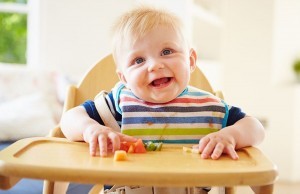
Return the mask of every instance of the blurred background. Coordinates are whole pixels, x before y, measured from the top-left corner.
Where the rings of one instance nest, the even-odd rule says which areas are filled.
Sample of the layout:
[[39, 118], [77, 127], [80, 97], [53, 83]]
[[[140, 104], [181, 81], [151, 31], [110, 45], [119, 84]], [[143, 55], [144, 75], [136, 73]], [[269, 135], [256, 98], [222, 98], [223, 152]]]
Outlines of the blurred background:
[[279, 181], [300, 182], [300, 152], [296, 150], [300, 148], [300, 4], [300, 0], [161, 0], [107, 0], [0, 0], [0, 116], [0, 141], [13, 141], [23, 137], [43, 135], [59, 121], [66, 85], [71, 83], [76, 84], [88, 69], [103, 57], [111, 53], [110, 41], [111, 27], [118, 16], [127, 10], [141, 4], [149, 4], [171, 10], [180, 16], [187, 26], [187, 31], [191, 44], [196, 50], [198, 54], [198, 66], [206, 73], [214, 88], [222, 90], [228, 103], [237, 106], [242, 107], [245, 112], [260, 119], [265, 127], [267, 136], [264, 142], [259, 147], [278, 165]]

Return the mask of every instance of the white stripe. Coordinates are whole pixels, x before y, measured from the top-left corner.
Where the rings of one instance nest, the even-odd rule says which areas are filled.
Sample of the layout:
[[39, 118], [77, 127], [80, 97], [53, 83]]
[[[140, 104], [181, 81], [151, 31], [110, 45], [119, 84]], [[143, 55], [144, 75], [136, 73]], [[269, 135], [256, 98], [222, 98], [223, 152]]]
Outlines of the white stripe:
[[107, 95], [106, 94], [106, 99], [111, 112], [112, 112], [113, 115], [116, 116], [116, 112], [115, 111], [111, 100], [109, 96]]

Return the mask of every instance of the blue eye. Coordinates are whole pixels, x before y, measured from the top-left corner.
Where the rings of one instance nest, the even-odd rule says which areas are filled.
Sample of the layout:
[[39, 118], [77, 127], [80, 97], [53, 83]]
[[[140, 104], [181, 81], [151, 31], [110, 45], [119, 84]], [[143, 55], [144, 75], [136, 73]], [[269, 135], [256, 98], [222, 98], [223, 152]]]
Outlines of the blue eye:
[[142, 58], [137, 58], [136, 60], [135, 58], [135, 63], [138, 64], [145, 62], [144, 61], [144, 59]]
[[169, 49], [165, 49], [162, 51], [162, 55], [167, 55], [172, 54], [172, 51]]

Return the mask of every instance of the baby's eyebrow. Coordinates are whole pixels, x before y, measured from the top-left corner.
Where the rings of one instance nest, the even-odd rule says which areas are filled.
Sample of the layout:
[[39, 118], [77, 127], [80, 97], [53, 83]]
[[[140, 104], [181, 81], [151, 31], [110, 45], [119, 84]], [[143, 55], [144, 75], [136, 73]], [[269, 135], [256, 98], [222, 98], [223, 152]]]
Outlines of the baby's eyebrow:
[[180, 47], [179, 44], [178, 44], [174, 42], [165, 42], [161, 44], [163, 45], [161, 46], [166, 47], [170, 47], [175, 48], [173, 47], [178, 48]]
[[135, 57], [139, 55], [141, 55], [142, 51], [138, 49], [132, 49], [128, 51], [126, 57], [129, 58]]

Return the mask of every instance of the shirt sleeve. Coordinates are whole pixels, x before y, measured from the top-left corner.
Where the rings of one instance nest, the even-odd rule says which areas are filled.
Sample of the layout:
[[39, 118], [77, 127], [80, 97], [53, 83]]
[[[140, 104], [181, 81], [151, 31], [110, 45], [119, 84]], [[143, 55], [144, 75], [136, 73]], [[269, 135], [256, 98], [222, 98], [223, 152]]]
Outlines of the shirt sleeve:
[[232, 106], [229, 111], [228, 119], [227, 121], [227, 125], [225, 126], [230, 126], [234, 124], [238, 121], [246, 116], [247, 115], [243, 112], [242, 111], [240, 108]]
[[96, 121], [100, 124], [104, 125], [104, 124], [95, 106], [94, 101], [90, 100], [86, 100], [88, 101], [85, 101], [82, 105], [85, 109], [90, 118], [94, 119]]
[[[104, 123], [101, 118], [96, 108], [94, 101], [90, 100], [86, 100], [82, 105], [85, 109], [90, 118], [91, 118], [98, 122], [99, 124], [104, 125]], [[108, 106], [114, 117], [117, 121], [118, 123], [122, 120], [122, 116], [117, 112], [114, 105], [114, 101], [112, 93], [109, 93], [105, 99]]]

